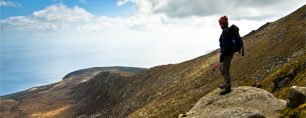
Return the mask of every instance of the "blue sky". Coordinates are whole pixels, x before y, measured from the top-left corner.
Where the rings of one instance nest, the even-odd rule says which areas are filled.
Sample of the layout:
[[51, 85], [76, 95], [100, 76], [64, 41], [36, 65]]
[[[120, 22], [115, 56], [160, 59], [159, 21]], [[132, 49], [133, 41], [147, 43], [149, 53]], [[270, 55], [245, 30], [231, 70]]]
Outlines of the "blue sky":
[[11, 3], [11, 5], [4, 6], [4, 4], [1, 8], [1, 19], [6, 18], [14, 16], [22, 16], [31, 15], [34, 11], [38, 11], [44, 9], [49, 6], [55, 4], [63, 3], [64, 4], [69, 8], [74, 8], [72, 7], [78, 6], [83, 8], [90, 13], [95, 15], [98, 16], [103, 16], [116, 17], [132, 15], [134, 12], [133, 7], [134, 3], [130, 2], [126, 4], [123, 6], [118, 6], [117, 4], [118, 0], [95, 0], [89, 1], [83, 0], [85, 1], [71, 0], [39, 0], [33, 1], [19, 0], [16, 0], [12, 1], [3, 1], [6, 2]]
[[70, 72], [81, 69], [93, 67], [118, 66], [124, 66], [143, 67], [148, 68], [160, 65], [178, 63], [198, 57], [218, 48], [219, 44], [218, 40], [221, 32], [218, 22], [219, 17], [226, 14], [229, 18], [229, 24], [235, 24], [240, 27], [242, 36], [256, 29], [267, 22], [272, 22], [292, 12], [306, 3], [300, 0], [234, 0], [230, 1], [226, 0], [217, 1], [211, 0], [195, 0], [191, 1], [185, 0], [68, 0], [38, 0], [34, 1], [20, 0], [0, 0], [1, 12], [1, 95], [12, 93], [35, 87], [60, 81], [64, 76]]

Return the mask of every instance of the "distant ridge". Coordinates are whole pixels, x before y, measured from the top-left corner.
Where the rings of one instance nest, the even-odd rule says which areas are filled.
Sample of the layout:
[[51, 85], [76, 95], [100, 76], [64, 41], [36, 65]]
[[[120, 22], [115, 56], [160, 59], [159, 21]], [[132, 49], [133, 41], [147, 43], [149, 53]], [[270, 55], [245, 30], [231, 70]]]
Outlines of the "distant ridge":
[[146, 68], [130, 67], [114, 66], [112, 67], [95, 67], [84, 69], [74, 71], [64, 76], [63, 79], [66, 79], [74, 75], [82, 74], [84, 73], [98, 71], [105, 71], [109, 70], [114, 71], [122, 71], [134, 73], [138, 73], [140, 71], [144, 69], [146, 69]]

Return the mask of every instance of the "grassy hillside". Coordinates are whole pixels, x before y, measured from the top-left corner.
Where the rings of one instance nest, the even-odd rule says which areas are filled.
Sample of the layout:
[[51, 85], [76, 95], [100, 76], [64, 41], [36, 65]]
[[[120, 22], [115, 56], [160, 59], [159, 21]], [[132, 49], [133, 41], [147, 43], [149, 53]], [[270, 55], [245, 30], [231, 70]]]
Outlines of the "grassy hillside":
[[83, 69], [75, 71], [72, 72], [63, 77], [63, 79], [69, 78], [70, 77], [74, 75], [77, 75], [90, 72], [99, 71], [113, 70], [122, 71], [134, 73], [137, 73], [142, 70], [146, 68], [127, 67], [122, 67], [116, 66], [114, 67], [96, 67], [85, 69]]
[[[118, 71], [122, 71], [127, 72], [136, 73], [146, 68], [127, 67], [121, 67], [117, 66], [115, 67], [96, 67], [85, 69], [78, 70], [70, 73], [63, 77], [63, 79], [66, 79], [73, 76], [83, 76], [84, 74], [88, 74], [93, 75], [90, 73], [93, 73], [103, 71], [109, 70]], [[48, 85], [37, 87], [35, 87], [31, 89], [24, 91], [11, 94], [3, 96], [0, 96], [0, 100], [11, 99], [25, 95], [36, 93], [48, 90], [54, 87], [55, 86], [59, 86], [56, 84], [60, 84], [63, 82], [58, 82], [60, 83], [56, 83]], [[34, 89], [36, 90], [31, 90]]]
[[[74, 91], [75, 96], [84, 96], [77, 99], [81, 101], [76, 107], [77, 112], [76, 116], [122, 117], [134, 118], [137, 117], [176, 117], [183, 112], [189, 111], [199, 99], [211, 91], [217, 88], [223, 83], [223, 79], [219, 71], [211, 74], [210, 70], [218, 63], [220, 50], [218, 49], [208, 54], [182, 63], [158, 66], [142, 71], [130, 77], [123, 77], [119, 75], [97, 76], [91, 80], [101, 80], [99, 84], [89, 83], [78, 86]], [[235, 55], [232, 61], [231, 70], [233, 86], [254, 86], [261, 87], [268, 91], [274, 88], [273, 94], [279, 98], [286, 99], [289, 87], [294, 85], [301, 86], [305, 86], [305, 23], [305, 6], [294, 12], [276, 21], [268, 23], [258, 29], [251, 32], [243, 38], [245, 46], [245, 56]], [[274, 86], [273, 83], [278, 73], [283, 73], [284, 77], [279, 79], [284, 79], [286, 83], [281, 86]], [[91, 94], [85, 94], [90, 92], [85, 89], [76, 89], [79, 88], [85, 88], [90, 87], [102, 88]], [[294, 67], [293, 75], [288, 74], [288, 69], [290, 70]], [[113, 77], [110, 81], [101, 81], [106, 78]], [[99, 102], [99, 105], [93, 107], [93, 103]], [[105, 100], [109, 102], [102, 102]]]
[[39, 87], [35, 87], [31, 89], [24, 91], [11, 94], [3, 96], [0, 96], [0, 100], [11, 99], [25, 95], [32, 94], [48, 90], [52, 88], [56, 83], [54, 84], [52, 84]]

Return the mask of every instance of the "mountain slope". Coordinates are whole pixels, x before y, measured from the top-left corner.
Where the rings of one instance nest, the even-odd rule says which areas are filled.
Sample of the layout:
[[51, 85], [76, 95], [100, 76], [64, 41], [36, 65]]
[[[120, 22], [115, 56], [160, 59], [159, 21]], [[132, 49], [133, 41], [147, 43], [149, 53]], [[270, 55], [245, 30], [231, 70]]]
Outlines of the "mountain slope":
[[[105, 76], [94, 76], [91, 81], [102, 81], [97, 84], [89, 84], [89, 82], [82, 84], [75, 88], [73, 93], [76, 99], [82, 101], [76, 106], [77, 114], [74, 116], [90, 117], [127, 117], [131, 118], [140, 117], [176, 117], [183, 112], [189, 111], [199, 99], [208, 93], [222, 85], [223, 79], [220, 72], [210, 73], [210, 69], [218, 62], [220, 49], [218, 49], [206, 55], [184, 62], [177, 64], [159, 66], [144, 70], [130, 77], [123, 77], [119, 75], [114, 75], [110, 73], [99, 73]], [[232, 61], [231, 71], [232, 77], [232, 82], [233, 86], [253, 86], [261, 87], [268, 91], [274, 92], [273, 94], [279, 98], [287, 99], [283, 95], [289, 94], [286, 90], [291, 86], [295, 85], [300, 86], [305, 86], [305, 40], [305, 5], [292, 13], [274, 22], [268, 23], [258, 29], [243, 37], [246, 56], [235, 55]], [[276, 90], [271, 90], [274, 80], [276, 83], [278, 73], [284, 74], [284, 78], [280, 77], [280, 82], [287, 83], [282, 86], [276, 86]], [[92, 87], [97, 88], [95, 93], [86, 95], [81, 93], [91, 93], [93, 90], [87, 91], [87, 87]], [[295, 66], [291, 75], [286, 68], [292, 69]], [[290, 75], [287, 79], [285, 75]], [[94, 103], [99, 103], [99, 105], [94, 105]]]
[[72, 72], [69, 77], [66, 74], [66, 78], [56, 83], [48, 85], [38, 87], [34, 87], [30, 89], [18, 93], [5, 96], [0, 97], [8, 100], [1, 100], [0, 113], [0, 117], [9, 118], [14, 118], [18, 116], [23, 117], [37, 118], [42, 117], [70, 117], [75, 113], [72, 108], [77, 101], [71, 98], [70, 92], [72, 88], [80, 84], [85, 82], [94, 76], [102, 71], [112, 70], [113, 72], [122, 73], [129, 76], [134, 74], [134, 73], [118, 71], [121, 70], [140, 70], [144, 68], [120, 67], [97, 67], [93, 68], [84, 69], [74, 72], [81, 72], [77, 73]]

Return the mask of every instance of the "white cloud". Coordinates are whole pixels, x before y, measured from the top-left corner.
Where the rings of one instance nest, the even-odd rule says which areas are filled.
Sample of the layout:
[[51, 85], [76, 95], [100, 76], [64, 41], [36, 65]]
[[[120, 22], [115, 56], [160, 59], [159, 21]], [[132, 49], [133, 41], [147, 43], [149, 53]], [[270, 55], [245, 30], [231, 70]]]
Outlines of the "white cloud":
[[127, 3], [128, 2], [136, 2], [136, 0], [124, 0], [122, 1], [118, 1], [117, 4], [119, 6], [121, 6]]
[[10, 1], [0, 1], [0, 6], [13, 7], [20, 7], [23, 6], [19, 3], [14, 3]]
[[[82, 25], [78, 27], [78, 31], [103, 31], [112, 29], [121, 29], [141, 31], [164, 30], [169, 30], [174, 27], [178, 28], [199, 27], [205, 28], [218, 27], [218, 20], [221, 15], [228, 15], [230, 23], [243, 24], [242, 29], [244, 29], [241, 34], [246, 34], [252, 30], [258, 28], [266, 22], [275, 20], [280, 17], [281, 17], [293, 11], [287, 9], [292, 9], [294, 10], [298, 7], [290, 5], [288, 7], [289, 2], [285, 0], [277, 1], [278, 4], [275, 4], [277, 0], [267, 1], [259, 0], [238, 1], [240, 0], [231, 1], [223, 0], [219, 1], [209, 0], [195, 0], [191, 1], [185, 0], [122, 0], [117, 2], [118, 6], [124, 5], [128, 2], [134, 2], [135, 4], [134, 8], [137, 12], [133, 16], [126, 18], [117, 18], [117, 22], [112, 22], [107, 20], [115, 20], [112, 18], [101, 20], [95, 20], [91, 23], [86, 25]], [[254, 24], [251, 26], [243, 26], [247, 23]], [[302, 4], [302, 2], [296, 0], [296, 4]], [[288, 12], [284, 15], [284, 11]]]
[[102, 16], [103, 17], [97, 17], [94, 19], [88, 24], [78, 26], [77, 30], [81, 32], [99, 31], [122, 30], [126, 30], [145, 31], [168, 30], [174, 27], [186, 28], [191, 27], [207, 27], [214, 26], [218, 25], [217, 21], [218, 17], [214, 16], [206, 17], [200, 17], [196, 16], [181, 18], [173, 18], [169, 17], [164, 14], [136, 14], [132, 16], [127, 18], [122, 18], [118, 17], [114, 18]]
[[80, 24], [77, 28], [77, 31], [82, 32], [90, 32], [95, 31], [93, 32], [100, 31], [106, 31], [104, 30], [112, 31], [121, 30], [123, 28], [124, 30], [124, 21], [125, 19], [119, 17], [115, 18], [108, 17], [102, 16], [100, 17], [96, 17], [96, 18], [92, 20], [91, 24], [81, 25]]
[[46, 9], [34, 12], [33, 15], [34, 18], [40, 19], [44, 21], [48, 21], [63, 22], [70, 22], [82, 20], [86, 21], [90, 21], [90, 20], [93, 16], [93, 15], [89, 13], [85, 10], [76, 6], [72, 9], [68, 8], [64, 4], [60, 3], [60, 4], [53, 5], [46, 8]]
[[24, 16], [10, 17], [1, 21], [1, 29], [6, 30], [24, 30], [29, 31], [27, 30], [36, 31], [53, 31], [58, 30], [64, 27], [68, 27], [70, 23], [77, 21], [84, 21], [89, 22], [94, 16], [82, 8], [80, 8], [76, 6], [73, 8], [68, 8], [62, 3], [53, 5], [50, 6], [45, 8], [44, 10], [36, 11], [31, 15], [29, 16]]
[[[285, 11], [291, 11], [305, 4], [303, 1], [297, 0], [290, 1], [286, 0], [268, 0], [270, 1], [262, 0], [230, 0], [232, 1], [224, 0], [191, 0], [193, 1], [185, 0], [129, 0], [125, 0], [123, 1], [119, 1], [117, 5], [122, 5], [127, 2], [131, 1], [136, 3], [135, 8], [136, 11], [142, 13], [152, 13], [154, 14], [161, 13], [165, 14], [170, 17], [181, 17], [198, 16], [202, 17], [214, 15], [223, 15], [225, 14], [231, 16], [236, 19], [241, 19], [245, 18], [256, 19], [273, 15], [283, 15]], [[296, 5], [292, 5], [293, 2]]]
[[[284, 0], [278, 2], [278, 5], [274, 5], [274, 2], [268, 1], [255, 1], [251, 0], [245, 1], [235, 1], [231, 2], [224, 0], [219, 1], [207, 0], [196, 0], [192, 1], [182, 0], [122, 0], [117, 2], [118, 7], [129, 2], [135, 3], [134, 9], [137, 11], [134, 15], [124, 18], [116, 17], [118, 18], [112, 18], [103, 16], [95, 17], [84, 9], [77, 6], [73, 8], [68, 8], [62, 3], [56, 4], [39, 11], [35, 11], [32, 15], [28, 16], [12, 17], [7, 19], [1, 20], [1, 29], [11, 29], [16, 28], [21, 29], [25, 29], [29, 28], [34, 30], [37, 29], [41, 31], [50, 31], [61, 29], [70, 25], [70, 23], [78, 21], [85, 21], [89, 23], [79, 24], [76, 29], [81, 32], [102, 31], [113, 29], [124, 29], [142, 31], [156, 30], [173, 26], [203, 27], [205, 27], [217, 23], [218, 17], [225, 14], [228, 15], [230, 21], [237, 20], [247, 19], [255, 21], [259, 19], [263, 21], [267, 21], [267, 18], [282, 13], [289, 7], [284, 7], [289, 3]], [[80, 0], [80, 2], [87, 2], [84, 0]], [[302, 2], [296, 2], [300, 4]]]
[[82, 4], [86, 4], [87, 3], [86, 0], [79, 0]]
[[27, 31], [31, 30], [42, 31], [53, 31], [58, 29], [58, 28], [62, 26], [60, 24], [56, 24], [52, 23], [42, 22], [36, 19], [34, 19], [30, 17], [19, 16], [17, 17], [11, 17], [7, 19], [3, 20], [1, 20], [1, 29], [8, 30], [23, 30]]

